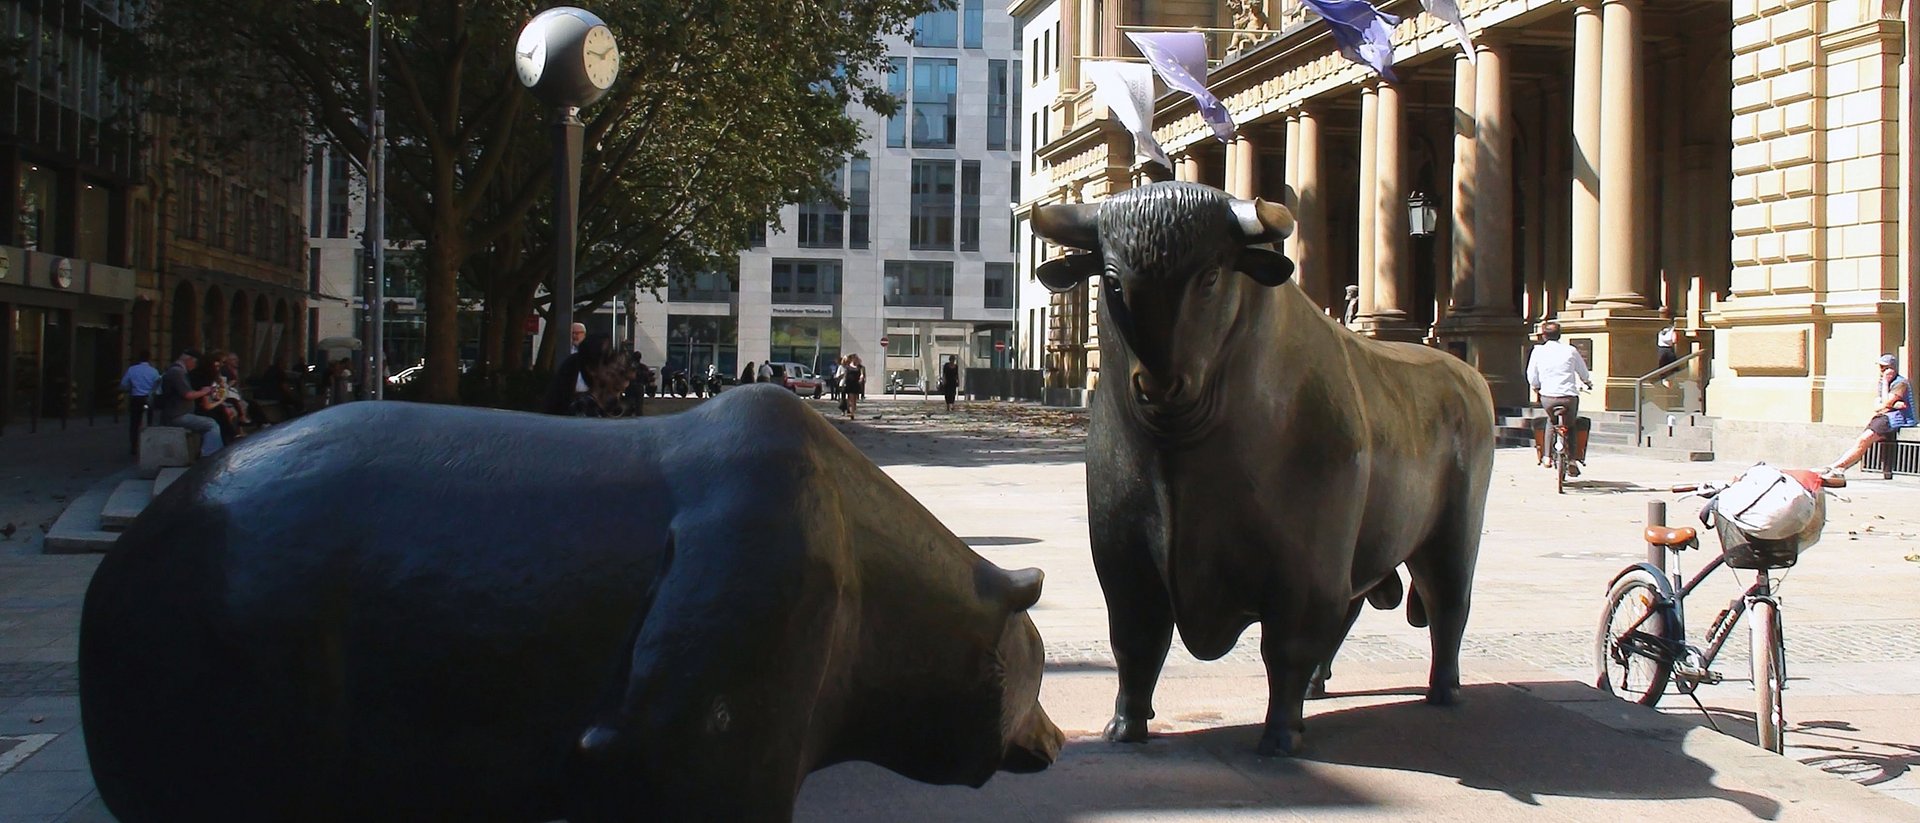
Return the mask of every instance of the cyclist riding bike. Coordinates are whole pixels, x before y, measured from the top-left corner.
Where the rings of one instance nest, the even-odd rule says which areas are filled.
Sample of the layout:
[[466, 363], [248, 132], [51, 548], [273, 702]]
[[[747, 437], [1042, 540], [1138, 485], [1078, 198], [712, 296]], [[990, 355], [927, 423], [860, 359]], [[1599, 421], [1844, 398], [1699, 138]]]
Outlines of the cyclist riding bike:
[[[1550, 320], [1541, 325], [1543, 341], [1532, 350], [1526, 370], [1527, 379], [1541, 406], [1548, 414], [1550, 425], [1557, 422], [1571, 429], [1579, 419], [1579, 391], [1593, 388], [1588, 367], [1579, 351], [1569, 344], [1561, 341], [1562, 332], [1559, 322]], [[1567, 475], [1578, 477], [1580, 473], [1578, 458], [1584, 458], [1583, 454], [1567, 465]], [[1539, 465], [1551, 468], [1550, 455], [1543, 455]]]

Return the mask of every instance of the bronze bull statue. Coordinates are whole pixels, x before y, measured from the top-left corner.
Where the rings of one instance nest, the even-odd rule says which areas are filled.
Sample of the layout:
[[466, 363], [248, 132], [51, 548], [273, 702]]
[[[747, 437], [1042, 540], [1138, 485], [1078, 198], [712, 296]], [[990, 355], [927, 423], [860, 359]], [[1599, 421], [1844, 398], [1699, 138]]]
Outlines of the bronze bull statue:
[[1048, 261], [1036, 275], [1057, 292], [1097, 279], [1102, 380], [1092, 399], [1087, 468], [1093, 558], [1106, 600], [1120, 684], [1108, 740], [1145, 741], [1155, 687], [1175, 626], [1192, 654], [1210, 660], [1228, 653], [1248, 626], [1260, 622], [1270, 704], [1259, 749], [1264, 754], [1293, 752], [1304, 729], [1303, 703], [1368, 599], [1389, 608], [1402, 597], [1397, 568], [1404, 563], [1413, 581], [1407, 616], [1414, 625], [1429, 625], [1433, 654], [1427, 700], [1445, 705], [1458, 697], [1459, 661], [1493, 455], [1494, 410], [1485, 380], [1460, 360], [1425, 346], [1368, 340], [1339, 327], [1290, 282], [1293, 263], [1265, 246], [1290, 234], [1294, 216], [1279, 204], [1234, 199], [1208, 186], [1167, 181], [1129, 190], [1098, 204], [1045, 206], [1033, 216], [1034, 231], [1052, 242], [1087, 252]]
[[1026, 611], [1040, 595], [1039, 571], [1005, 572], [974, 553], [802, 401], [775, 387], [747, 387], [678, 416], [609, 422], [402, 403], [349, 403], [267, 431], [197, 466], [154, 501], [102, 562], [85, 598], [80, 641], [80, 693], [87, 750], [102, 800], [121, 821], [608, 821], [788, 819], [804, 776], [836, 761], [868, 760], [920, 781], [980, 786], [998, 770], [1044, 769], [1063, 740], [1038, 703], [1044, 647]]

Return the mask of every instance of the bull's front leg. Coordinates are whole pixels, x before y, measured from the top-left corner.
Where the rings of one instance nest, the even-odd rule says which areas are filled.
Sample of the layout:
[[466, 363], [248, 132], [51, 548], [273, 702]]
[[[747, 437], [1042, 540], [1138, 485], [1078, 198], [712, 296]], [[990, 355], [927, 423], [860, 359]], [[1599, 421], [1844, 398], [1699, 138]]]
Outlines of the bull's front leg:
[[1148, 721], [1154, 717], [1153, 696], [1170, 645], [1174, 626], [1171, 605], [1158, 571], [1143, 548], [1133, 552], [1108, 546], [1106, 552], [1096, 537], [1094, 559], [1108, 610], [1111, 643], [1119, 679], [1114, 715], [1104, 731], [1105, 739], [1116, 742], [1145, 742], [1148, 737]]
[[1262, 654], [1269, 682], [1269, 701], [1264, 730], [1256, 752], [1262, 756], [1293, 755], [1299, 750], [1304, 734], [1304, 704], [1310, 687], [1322, 664], [1330, 661], [1337, 650], [1348, 626], [1349, 604], [1322, 604], [1293, 612], [1295, 619], [1267, 619], [1262, 622]]

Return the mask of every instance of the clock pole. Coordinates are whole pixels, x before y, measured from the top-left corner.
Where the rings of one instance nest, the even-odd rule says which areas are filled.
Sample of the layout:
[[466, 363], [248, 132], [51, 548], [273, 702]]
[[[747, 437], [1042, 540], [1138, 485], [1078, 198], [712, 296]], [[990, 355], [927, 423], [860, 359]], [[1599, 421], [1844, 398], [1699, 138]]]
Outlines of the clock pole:
[[[580, 109], [600, 99], [609, 90], [618, 71], [619, 55], [612, 34], [603, 21], [591, 12], [571, 7], [555, 7], [539, 13], [523, 27], [513, 51], [521, 83], [556, 111], [554, 231], [555, 269], [547, 334], [571, 335], [575, 283], [578, 207], [584, 135]], [[556, 342], [552, 354], [556, 371], [571, 353]]]
[[[583, 146], [584, 124], [579, 115], [580, 109], [574, 106], [560, 106], [557, 111], [555, 173], [555, 225], [556, 267], [549, 334], [557, 330], [564, 340], [570, 340], [574, 301], [578, 205]], [[556, 371], [570, 354], [568, 347], [557, 342], [554, 348], [554, 366]]]

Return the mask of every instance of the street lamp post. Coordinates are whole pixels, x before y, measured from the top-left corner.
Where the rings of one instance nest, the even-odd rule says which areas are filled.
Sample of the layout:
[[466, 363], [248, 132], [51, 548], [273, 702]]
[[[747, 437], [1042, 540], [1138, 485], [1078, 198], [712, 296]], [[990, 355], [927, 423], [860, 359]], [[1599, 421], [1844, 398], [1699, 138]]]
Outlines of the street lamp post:
[[[580, 168], [585, 128], [579, 110], [599, 100], [611, 87], [618, 73], [619, 54], [611, 31], [597, 15], [574, 7], [556, 7], [537, 14], [522, 30], [514, 49], [516, 70], [522, 83], [556, 111], [554, 243], [557, 252], [548, 329], [565, 335], [572, 325]], [[569, 354], [568, 350], [555, 343], [554, 358], [555, 369]]]
[[381, 31], [380, 18], [380, 0], [372, 0], [370, 7], [369, 43], [369, 142], [366, 168], [368, 197], [365, 238], [371, 279], [363, 293], [367, 333], [364, 341], [363, 394], [369, 400], [384, 399], [385, 373], [384, 327], [385, 317], [384, 282], [384, 191], [385, 139], [379, 80]]

